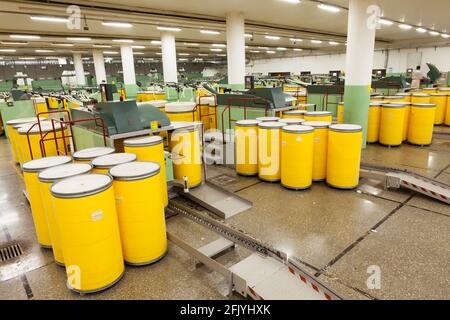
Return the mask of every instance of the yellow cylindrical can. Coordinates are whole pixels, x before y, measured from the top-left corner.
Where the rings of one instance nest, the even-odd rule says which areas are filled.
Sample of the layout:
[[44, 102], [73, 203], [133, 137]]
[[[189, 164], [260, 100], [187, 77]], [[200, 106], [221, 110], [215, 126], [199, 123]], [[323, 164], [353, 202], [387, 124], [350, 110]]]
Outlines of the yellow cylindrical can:
[[110, 169], [115, 166], [120, 164], [132, 162], [137, 160], [136, 154], [130, 153], [114, 153], [95, 158], [91, 163], [94, 173], [103, 174], [108, 174]]
[[332, 112], [326, 111], [313, 111], [305, 113], [304, 118], [307, 121], [322, 121], [329, 122], [331, 123], [333, 121]]
[[425, 88], [421, 90], [422, 93], [427, 94], [432, 94], [437, 93], [438, 89], [433, 87], [429, 87], [431, 88]]
[[332, 124], [330, 122], [320, 121], [306, 121], [302, 125], [314, 127], [314, 149], [312, 180], [316, 182], [326, 180], [326, 173], [328, 145], [328, 137], [329, 131], [328, 127]]
[[287, 125], [281, 122], [263, 122], [258, 125], [258, 175], [261, 180], [269, 182], [273, 182], [280, 181], [281, 177], [281, 167], [280, 163], [281, 157], [281, 128]]
[[384, 100], [384, 96], [380, 95], [376, 95], [378, 96], [372, 96], [370, 99], [371, 102], [383, 102]]
[[367, 137], [366, 139], [367, 143], [373, 143], [378, 142], [379, 138], [380, 129], [381, 113], [381, 103], [375, 102], [371, 102], [369, 108], [368, 124], [367, 133]]
[[436, 106], [433, 104], [413, 104], [411, 107], [409, 123], [408, 136], [408, 142], [412, 144], [423, 146], [431, 144], [434, 126], [435, 114]]
[[43, 200], [41, 196], [38, 176], [40, 172], [48, 168], [54, 167], [71, 162], [73, 158], [66, 156], [61, 156], [47, 157], [29, 161], [23, 164], [23, 171], [24, 179], [33, 218], [37, 240], [42, 247], [48, 248], [52, 248], [52, 242], [50, 236], [48, 225], [44, 209]]
[[413, 93], [411, 99], [411, 103], [414, 104], [430, 103], [431, 99], [431, 97], [429, 94], [423, 93]]
[[412, 95], [411, 93], [397, 93], [396, 96], [399, 96], [403, 98], [397, 102], [400, 102], [411, 103]]
[[245, 176], [253, 176], [258, 174], [258, 124], [261, 122], [257, 120], [240, 120], [236, 122], [235, 131], [235, 144], [236, 170], [237, 174]]
[[338, 103], [337, 112], [337, 123], [340, 124], [344, 123], [344, 102], [340, 102]]
[[179, 181], [185, 183], [190, 188], [198, 186], [202, 183], [202, 170], [200, 128], [197, 126], [193, 126], [191, 127], [177, 130], [172, 133], [170, 138], [169, 147], [172, 154], [174, 178]]
[[168, 203], [168, 195], [166, 173], [166, 167], [164, 151], [164, 144], [162, 138], [158, 136], [150, 136], [148, 137], [144, 137], [132, 139], [128, 139], [124, 141], [123, 145], [126, 153], [136, 154], [137, 158], [137, 161], [154, 162], [158, 163], [160, 167], [161, 174], [159, 175], [160, 179], [161, 187], [161, 191], [163, 198], [164, 206], [167, 207]]
[[[69, 138], [61, 139], [63, 130], [61, 130], [60, 124], [55, 124], [55, 132], [53, 132], [53, 127], [51, 123], [47, 122], [42, 122], [40, 127], [36, 125], [30, 129], [30, 126], [25, 125], [18, 129], [20, 154], [19, 160], [23, 163], [35, 159], [43, 157], [56, 156], [64, 153], [65, 150], [69, 151]], [[43, 145], [45, 149], [41, 151], [41, 139], [45, 139]], [[64, 136], [68, 137], [68, 133], [67, 129], [64, 129]], [[55, 134], [56, 136], [56, 142], [55, 139]]]
[[329, 126], [328, 154], [327, 169], [327, 176], [326, 180], [327, 184], [335, 188], [344, 189], [353, 189], [357, 187], [359, 183], [359, 179], [361, 152], [362, 138], [363, 138], [362, 127], [358, 125], [344, 124], [338, 124]]
[[[37, 122], [37, 117], [32, 117], [30, 118], [22, 118], [10, 120], [6, 122], [8, 135], [11, 144], [11, 148], [13, 156], [14, 161], [15, 163], [19, 163], [19, 155], [20, 153], [18, 143], [18, 128], [19, 128], [23, 125]], [[45, 120], [45, 118], [40, 118], [41, 121]]]
[[113, 184], [114, 188], [121, 240], [124, 259], [127, 264], [134, 265], [147, 265], [158, 261], [163, 258], [167, 250], [167, 241], [164, 210], [164, 204], [163, 193], [161, 189], [161, 175], [159, 163], [154, 162], [134, 162], [116, 166], [109, 171], [114, 180]]
[[196, 102], [172, 102], [165, 105], [165, 111], [167, 115], [171, 122], [192, 122], [199, 121], [199, 113], [196, 109]]
[[450, 97], [448, 97], [447, 102], [446, 110], [446, 114], [444, 123], [446, 126], [450, 126]]
[[305, 113], [308, 111], [302, 110], [291, 110], [289, 111], [284, 111], [282, 115], [282, 118], [285, 119], [293, 118], [294, 119], [304, 119]]
[[60, 230], [62, 249], [66, 267], [66, 273], [68, 278], [67, 285], [71, 290], [81, 293], [88, 293], [97, 292], [108, 288], [120, 280], [124, 271], [124, 266], [114, 192], [112, 185], [112, 179], [109, 175], [97, 174], [85, 174], [65, 179], [52, 185], [51, 189], [56, 217], [56, 221]]
[[404, 102], [404, 97], [399, 95], [395, 95], [393, 96], [385, 96], [383, 102], [385, 104], [389, 103], [393, 103]]
[[53, 253], [56, 264], [64, 267], [64, 257], [62, 249], [59, 227], [56, 221], [56, 213], [54, 212], [53, 199], [50, 190], [52, 184], [62, 180], [63, 179], [79, 175], [89, 173], [92, 169], [91, 165], [82, 163], [70, 163], [56, 166], [42, 171], [38, 174], [40, 192], [42, 201], [44, 214], [47, 222], [49, 234], [51, 240]]
[[89, 163], [89, 164], [96, 158], [102, 156], [111, 154], [115, 152], [115, 149], [110, 147], [94, 147], [92, 148], [88, 148], [77, 151], [73, 153], [73, 158], [75, 162], [82, 163]]
[[440, 125], [444, 124], [446, 112], [447, 104], [447, 95], [442, 93], [434, 93], [436, 94], [431, 94], [431, 96], [430, 103], [436, 105], [435, 115], [435, 119], [434, 124], [436, 125]]
[[314, 128], [309, 126], [297, 125], [289, 125], [282, 128], [281, 139], [281, 185], [289, 189], [298, 190], [308, 189], [311, 186], [312, 182], [314, 139]]
[[379, 143], [386, 146], [399, 146], [402, 144], [405, 113], [405, 105], [399, 103], [395, 104], [391, 103], [392, 104], [383, 104], [381, 108], [380, 130]]

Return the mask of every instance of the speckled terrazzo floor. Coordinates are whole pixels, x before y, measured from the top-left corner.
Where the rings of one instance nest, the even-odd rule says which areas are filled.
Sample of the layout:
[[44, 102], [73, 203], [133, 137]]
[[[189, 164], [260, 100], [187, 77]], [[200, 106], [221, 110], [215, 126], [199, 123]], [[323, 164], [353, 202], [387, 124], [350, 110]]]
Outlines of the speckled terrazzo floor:
[[[225, 174], [233, 179], [223, 187], [253, 202], [253, 208], [229, 219], [228, 222], [301, 260], [306, 270], [317, 277], [344, 298], [351, 299], [450, 299], [450, 277], [448, 265], [450, 258], [450, 207], [408, 191], [384, 190], [381, 181], [362, 179], [360, 187], [354, 191], [340, 191], [328, 188], [322, 183], [315, 184], [310, 190], [299, 192], [288, 191], [277, 184], [262, 183], [258, 179], [237, 177], [230, 168], [210, 165], [207, 176], [212, 180]], [[22, 194], [23, 182], [12, 162], [7, 140], [0, 138], [0, 248], [12, 242], [19, 242], [25, 252], [21, 257], [6, 263], [0, 263], [0, 299], [227, 299], [227, 283], [221, 276], [205, 267], [194, 269], [192, 257], [171, 243], [167, 256], [155, 265], [139, 268], [127, 267], [124, 278], [115, 286], [101, 293], [82, 296], [71, 293], [65, 286], [65, 271], [55, 265], [51, 252], [40, 248], [36, 242], [30, 210]], [[370, 144], [363, 153], [363, 161], [371, 163], [408, 169], [450, 183], [450, 141], [435, 141], [431, 147], [421, 148], [408, 145], [391, 149]], [[218, 238], [215, 234], [181, 216], [174, 216], [167, 221], [168, 230], [197, 248]], [[238, 247], [217, 259], [221, 263], [229, 267], [249, 255], [248, 250]], [[368, 277], [367, 267], [377, 265], [381, 272], [380, 289], [368, 289], [366, 282]]]

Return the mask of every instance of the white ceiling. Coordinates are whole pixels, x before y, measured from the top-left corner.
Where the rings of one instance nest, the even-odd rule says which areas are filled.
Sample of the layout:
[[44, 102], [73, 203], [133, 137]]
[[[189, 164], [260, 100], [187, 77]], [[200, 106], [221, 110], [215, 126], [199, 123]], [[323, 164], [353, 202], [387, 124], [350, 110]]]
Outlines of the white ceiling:
[[[144, 45], [146, 49], [135, 49], [149, 56], [155, 56], [160, 49], [158, 45], [151, 45], [149, 41], [159, 39], [161, 33], [156, 29], [156, 25], [172, 25], [181, 27], [182, 31], [177, 33], [178, 51], [196, 56], [199, 51], [215, 57], [226, 52], [224, 48], [222, 53], [214, 53], [209, 50], [212, 43], [225, 43], [225, 17], [227, 12], [238, 11], [245, 15], [246, 23], [246, 32], [254, 34], [252, 40], [247, 40], [248, 55], [268, 56], [264, 50], [256, 47], [287, 47], [287, 51], [278, 51], [270, 56], [302, 55], [341, 52], [345, 50], [348, 0], [327, 0], [328, 3], [344, 7], [339, 13], [330, 13], [317, 8], [318, 1], [304, 0], [299, 4], [286, 3], [281, 0], [157, 0], [147, 1], [129, 0], [75, 1], [58, 0], [58, 3], [49, 0], [45, 5], [40, 1], [0, 1], [0, 41], [17, 41], [8, 38], [11, 33], [28, 34], [37, 34], [41, 36], [40, 41], [29, 41], [25, 46], [0, 44], [0, 49], [13, 48], [17, 50], [13, 55], [71, 55], [73, 50], [86, 52], [89, 56], [93, 44], [106, 44], [114, 46], [103, 50], [108, 51], [118, 51], [118, 44], [110, 41], [114, 38], [134, 39], [136, 45]], [[377, 0], [382, 9], [384, 17], [416, 26], [420, 25], [443, 32], [450, 32], [450, 22], [448, 18], [450, 11], [450, 0]], [[448, 44], [450, 40], [419, 33], [414, 30], [404, 31], [394, 25], [377, 30], [377, 48], [406, 47]], [[65, 24], [31, 21], [30, 14], [67, 17], [66, 10], [68, 4], [78, 4], [86, 17], [89, 31], [68, 29]], [[55, 47], [52, 43], [68, 42], [65, 37], [75, 35], [92, 37], [93, 41], [77, 44], [73, 47]], [[121, 29], [102, 26], [101, 21], [131, 21], [134, 26], [130, 29]], [[208, 36], [198, 32], [203, 28], [221, 31], [220, 35]], [[282, 36], [282, 40], [274, 41], [265, 39], [266, 34]], [[52, 49], [53, 53], [35, 53], [35, 49]], [[292, 37], [304, 39], [304, 42], [293, 43], [288, 39]], [[309, 39], [322, 39], [324, 44], [312, 44]], [[184, 42], [198, 43], [200, 45], [190, 48], [185, 46]], [[328, 45], [328, 41], [337, 41], [341, 45], [333, 46]], [[303, 48], [303, 52], [293, 51], [292, 48]], [[260, 55], [250, 51], [261, 51]], [[8, 55], [0, 51], [0, 55]]]

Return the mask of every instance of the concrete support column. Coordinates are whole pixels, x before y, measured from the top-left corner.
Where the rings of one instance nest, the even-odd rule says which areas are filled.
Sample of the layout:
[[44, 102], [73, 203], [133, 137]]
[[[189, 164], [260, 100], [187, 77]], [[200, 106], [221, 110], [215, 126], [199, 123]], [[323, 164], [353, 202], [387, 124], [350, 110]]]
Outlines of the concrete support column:
[[107, 79], [106, 78], [106, 73], [104, 61], [104, 56], [102, 51], [100, 50], [93, 50], [93, 57], [94, 65], [96, 80], [98, 85], [102, 83], [102, 82], [106, 83]]
[[123, 44], [120, 46], [121, 52], [121, 56], [123, 73], [124, 85], [135, 85], [136, 83], [135, 69], [134, 60], [133, 49], [131, 45], [127, 44]]
[[376, 0], [350, 0], [349, 4], [347, 46], [345, 77], [345, 95], [344, 99], [345, 103], [344, 121], [347, 123], [362, 125], [364, 132], [363, 148], [365, 146], [368, 118], [368, 113], [370, 101], [370, 88], [371, 84], [375, 42], [376, 24], [371, 6], [376, 5]]
[[75, 73], [77, 86], [85, 86], [86, 84], [86, 82], [84, 70], [82, 57], [81, 53], [75, 53], [73, 54], [73, 58]]
[[242, 13], [235, 12], [227, 14], [226, 18], [227, 38], [227, 51], [228, 73], [228, 84], [235, 85], [244, 85], [245, 69], [245, 33], [244, 16]]
[[178, 82], [178, 76], [176, 54], [175, 35], [170, 32], [163, 32], [161, 35], [162, 59], [164, 80], [165, 83], [173, 82], [176, 83]]

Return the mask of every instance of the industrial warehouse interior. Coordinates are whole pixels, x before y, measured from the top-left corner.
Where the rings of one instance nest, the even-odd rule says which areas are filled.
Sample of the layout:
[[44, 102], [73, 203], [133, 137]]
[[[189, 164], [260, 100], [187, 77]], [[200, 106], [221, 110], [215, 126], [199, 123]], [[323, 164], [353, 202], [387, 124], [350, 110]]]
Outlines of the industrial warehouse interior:
[[[213, 300], [246, 303], [261, 300], [450, 300], [450, 0], [251, 0], [53, 1], [13, 0], [0, 3], [0, 300]], [[187, 307], [178, 314], [198, 315], [204, 310]]]

